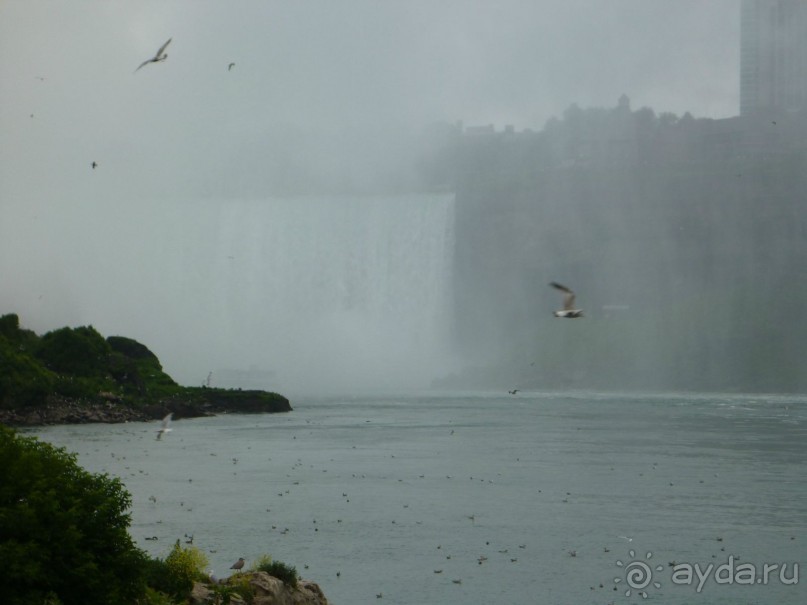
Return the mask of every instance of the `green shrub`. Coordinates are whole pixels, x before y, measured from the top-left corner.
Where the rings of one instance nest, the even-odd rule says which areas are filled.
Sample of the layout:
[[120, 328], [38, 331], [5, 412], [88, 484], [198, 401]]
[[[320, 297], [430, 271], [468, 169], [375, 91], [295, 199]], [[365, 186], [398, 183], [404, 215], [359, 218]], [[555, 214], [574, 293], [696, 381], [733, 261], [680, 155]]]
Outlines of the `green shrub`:
[[239, 594], [235, 588], [225, 584], [220, 585], [216, 584], [208, 586], [216, 598], [215, 603], [222, 605], [228, 605], [231, 601], [232, 594]]
[[157, 558], [150, 558], [145, 562], [144, 569], [144, 573], [145, 581], [149, 588], [157, 592], [167, 594], [175, 594], [183, 591], [186, 587], [178, 584], [174, 582], [165, 560]]
[[192, 580], [206, 579], [206, 569], [209, 563], [207, 557], [201, 549], [193, 546], [186, 548], [181, 546], [178, 539], [174, 546], [166, 559], [166, 563], [171, 572], [177, 575], [182, 575], [188, 577]]
[[251, 569], [255, 571], [263, 571], [276, 578], [281, 580], [286, 585], [296, 588], [298, 583], [298, 576], [296, 568], [279, 561], [273, 561], [269, 555], [261, 555], [253, 564]]
[[170, 596], [177, 600], [184, 600], [188, 598], [192, 589], [194, 581], [205, 581], [207, 577], [205, 572], [208, 562], [206, 555], [199, 549], [195, 547], [183, 548], [177, 540], [171, 551], [165, 559], [150, 559], [146, 566], [146, 580], [149, 586]]
[[144, 596], [137, 600], [137, 605], [175, 605], [175, 601], [165, 594], [147, 585]]
[[0, 594], [6, 605], [24, 605], [47, 602], [65, 605], [106, 605], [110, 603], [130, 603], [143, 595], [145, 588], [143, 573], [146, 555], [133, 544], [128, 532], [130, 497], [118, 479], [89, 473], [78, 466], [75, 455], [32, 438], [22, 436], [7, 427], [0, 426], [0, 576]]
[[253, 602], [255, 595], [254, 589], [250, 583], [250, 577], [238, 574], [229, 578], [228, 583], [231, 593], [229, 594], [237, 594], [242, 597], [247, 604], [251, 604]]

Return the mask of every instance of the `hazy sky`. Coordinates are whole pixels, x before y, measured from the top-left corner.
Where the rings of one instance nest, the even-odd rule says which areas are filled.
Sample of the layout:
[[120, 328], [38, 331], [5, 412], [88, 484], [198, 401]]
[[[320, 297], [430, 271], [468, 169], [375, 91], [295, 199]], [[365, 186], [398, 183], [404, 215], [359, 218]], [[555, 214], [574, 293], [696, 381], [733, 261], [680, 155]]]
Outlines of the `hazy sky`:
[[[32, 186], [47, 177], [62, 192], [90, 162], [129, 166], [132, 179], [116, 176], [118, 186], [137, 197], [138, 190], [186, 193], [187, 184], [224, 162], [262, 152], [293, 153], [314, 130], [336, 137], [350, 131], [370, 148], [378, 134], [419, 131], [436, 120], [538, 129], [574, 101], [581, 106], [614, 106], [622, 92], [631, 97], [633, 107], [722, 118], [738, 112], [739, 0], [404, 0], [236, 1], [72, 1], [4, 0], [0, 10], [0, 195], [32, 194]], [[131, 73], [171, 36], [168, 60]], [[328, 161], [338, 149], [306, 149], [312, 161]]]
[[[106, 138], [133, 138], [132, 132], [172, 124], [178, 133], [192, 124], [215, 135], [274, 123], [339, 128], [360, 124], [422, 125], [437, 120], [463, 120], [466, 124], [511, 123], [518, 128], [538, 128], [573, 101], [583, 106], [612, 105], [625, 92], [636, 107], [647, 105], [661, 111], [720, 117], [737, 113], [739, 0], [429, 0], [215, 1], [105, 1], [43, 2], [35, 0], [7, 0], [0, 5], [0, 65], [3, 140], [32, 114], [62, 129], [69, 120], [76, 129], [103, 130]], [[133, 78], [132, 70], [172, 36], [167, 64], [147, 66]], [[237, 66], [227, 73], [230, 61]]]
[[[95, 1], [3, 0], [0, 9], [0, 312], [17, 311], [26, 325], [40, 331], [71, 323], [94, 323], [105, 333], [128, 331], [111, 320], [116, 298], [138, 296], [108, 282], [114, 274], [136, 276], [135, 283], [146, 284], [153, 269], [137, 259], [159, 239], [163, 250], [169, 250], [172, 229], [193, 230], [193, 216], [167, 224], [155, 199], [260, 198], [266, 190], [265, 164], [315, 167], [312, 172], [337, 173], [347, 164], [355, 172], [370, 174], [388, 168], [401, 139], [441, 121], [541, 129], [549, 117], [559, 116], [569, 104], [613, 107], [624, 92], [633, 106], [703, 117], [728, 117], [738, 113], [739, 0], [477, 0]], [[133, 71], [169, 38], [168, 60]]]

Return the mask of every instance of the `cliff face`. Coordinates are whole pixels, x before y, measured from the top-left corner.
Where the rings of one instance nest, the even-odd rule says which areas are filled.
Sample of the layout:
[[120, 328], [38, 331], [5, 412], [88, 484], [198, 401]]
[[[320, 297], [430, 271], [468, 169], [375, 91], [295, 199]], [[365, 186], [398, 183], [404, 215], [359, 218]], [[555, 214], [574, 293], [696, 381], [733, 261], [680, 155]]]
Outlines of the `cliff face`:
[[[508, 385], [547, 387], [685, 389], [763, 391], [807, 391], [807, 361], [800, 353], [807, 334], [806, 223], [803, 194], [807, 187], [807, 121], [804, 116], [750, 119], [706, 120], [655, 115], [648, 109], [632, 112], [625, 103], [612, 110], [571, 110], [540, 133], [466, 135], [461, 143], [456, 208], [455, 291], [458, 345], [494, 368], [486, 378]], [[551, 317], [561, 301], [548, 282], [557, 280], [577, 290], [577, 303], [586, 311], [586, 318], [573, 323]]]

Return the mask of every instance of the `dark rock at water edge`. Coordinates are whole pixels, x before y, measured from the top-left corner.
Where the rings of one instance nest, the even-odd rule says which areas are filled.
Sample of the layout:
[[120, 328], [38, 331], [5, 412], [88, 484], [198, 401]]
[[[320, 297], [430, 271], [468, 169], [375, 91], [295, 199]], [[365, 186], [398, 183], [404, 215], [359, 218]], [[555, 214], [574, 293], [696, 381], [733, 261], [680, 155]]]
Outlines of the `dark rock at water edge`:
[[187, 389], [196, 392], [191, 396], [176, 396], [145, 405], [132, 405], [125, 402], [100, 402], [65, 398], [57, 395], [49, 396], [45, 405], [0, 409], [0, 424], [11, 426], [30, 426], [74, 424], [139, 422], [157, 420], [170, 413], [174, 413], [174, 419], [190, 418], [231, 413], [277, 413], [293, 411], [289, 400], [282, 395], [261, 391], [233, 391], [221, 389]]
[[[318, 584], [309, 580], [299, 579], [296, 586], [285, 585], [280, 579], [274, 577], [263, 571], [243, 573], [238, 573], [218, 583], [208, 584], [195, 581], [189, 601], [190, 605], [214, 605], [221, 602], [221, 595], [226, 594], [227, 601], [233, 605], [251, 603], [255, 605], [328, 605], [328, 601]], [[251, 598], [247, 602], [236, 590], [240, 587], [245, 592], [249, 594]]]

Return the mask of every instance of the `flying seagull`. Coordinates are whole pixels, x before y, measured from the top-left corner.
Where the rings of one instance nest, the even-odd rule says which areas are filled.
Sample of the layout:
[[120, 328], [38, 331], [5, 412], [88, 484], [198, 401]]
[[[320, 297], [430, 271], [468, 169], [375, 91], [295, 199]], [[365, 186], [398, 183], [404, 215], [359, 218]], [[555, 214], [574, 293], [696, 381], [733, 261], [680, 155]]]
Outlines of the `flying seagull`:
[[95, 161], [93, 161], [91, 165], [92, 169], [95, 169], [98, 165], [99, 164]]
[[550, 285], [555, 288], [565, 293], [563, 304], [563, 310], [558, 311], [554, 311], [554, 316], [558, 318], [578, 318], [583, 317], [583, 310], [574, 308], [575, 298], [574, 292], [570, 289], [556, 282], [551, 282]]
[[172, 430], [170, 426], [173, 414], [173, 411], [163, 418], [161, 428], [157, 430], [157, 435], [156, 439], [160, 440], [164, 433], [168, 433]]
[[169, 44], [173, 38], [169, 38], [160, 48], [154, 56], [140, 64], [134, 73], [144, 66], [149, 63], [153, 63], [165, 61], [167, 58], [167, 54], [163, 52]]
[[234, 62], [230, 62], [228, 66], [228, 71], [232, 71], [231, 70], [236, 64]]

